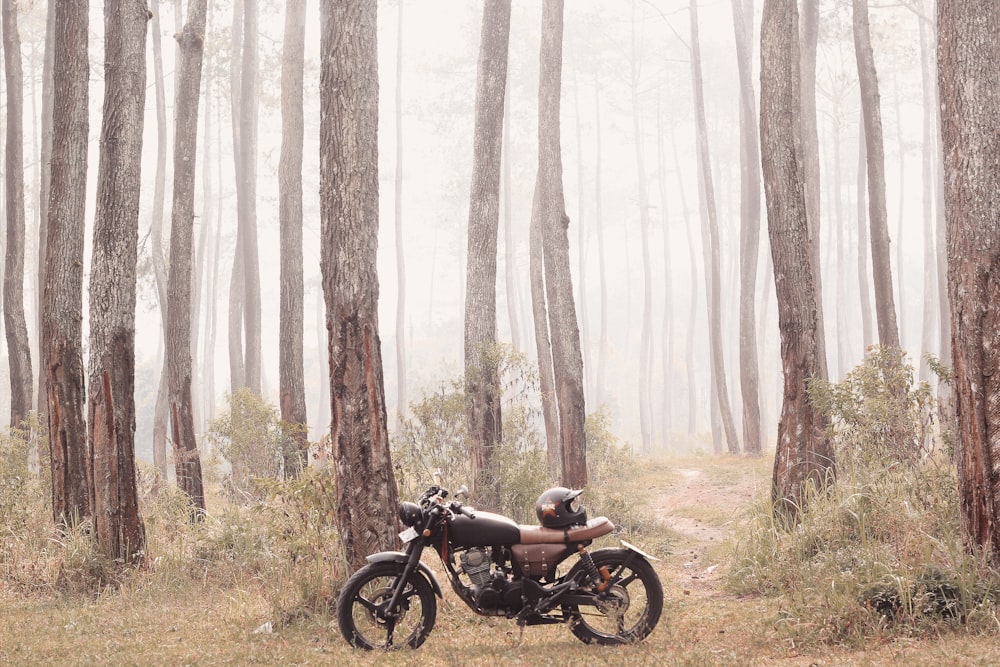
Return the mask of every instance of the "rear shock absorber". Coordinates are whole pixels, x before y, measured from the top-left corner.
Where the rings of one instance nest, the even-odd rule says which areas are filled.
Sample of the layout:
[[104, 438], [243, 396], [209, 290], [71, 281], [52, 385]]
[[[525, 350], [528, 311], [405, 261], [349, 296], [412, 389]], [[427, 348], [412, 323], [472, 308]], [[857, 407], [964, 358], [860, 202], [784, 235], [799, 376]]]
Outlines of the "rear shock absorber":
[[595, 585], [598, 592], [603, 592], [607, 587], [611, 575], [606, 567], [597, 568], [592, 556], [585, 548], [582, 544], [578, 546], [578, 551], [585, 570], [592, 583]]

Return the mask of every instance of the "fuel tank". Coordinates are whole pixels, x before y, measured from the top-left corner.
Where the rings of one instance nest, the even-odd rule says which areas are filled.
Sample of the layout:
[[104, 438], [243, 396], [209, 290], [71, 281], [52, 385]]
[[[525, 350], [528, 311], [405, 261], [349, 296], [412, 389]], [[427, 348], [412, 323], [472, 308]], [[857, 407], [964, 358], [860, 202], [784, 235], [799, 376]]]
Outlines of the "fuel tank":
[[459, 515], [455, 516], [449, 524], [448, 532], [451, 543], [457, 547], [484, 546], [499, 546], [516, 544], [520, 542], [520, 528], [515, 522], [504, 516], [482, 511], [475, 511], [475, 518]]

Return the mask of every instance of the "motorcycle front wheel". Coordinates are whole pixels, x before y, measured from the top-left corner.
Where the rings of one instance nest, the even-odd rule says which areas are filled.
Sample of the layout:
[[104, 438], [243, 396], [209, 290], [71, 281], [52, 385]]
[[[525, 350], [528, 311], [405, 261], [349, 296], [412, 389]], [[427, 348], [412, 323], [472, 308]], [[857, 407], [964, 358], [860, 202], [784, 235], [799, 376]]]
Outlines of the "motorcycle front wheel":
[[[657, 624], [662, 611], [663, 601], [663, 590], [658, 576], [648, 561], [635, 553], [624, 549], [603, 549], [591, 553], [597, 569], [606, 567], [610, 575], [610, 584], [604, 592], [594, 592], [594, 606], [563, 605], [563, 613], [569, 620], [571, 630], [578, 639], [589, 644], [614, 645], [638, 642], [647, 637]], [[583, 567], [579, 562], [574, 569]]]
[[395, 588], [403, 573], [404, 565], [390, 562], [381, 562], [368, 565], [355, 572], [344, 585], [337, 602], [337, 614], [340, 631], [346, 640], [355, 648], [390, 650], [405, 648], [417, 648], [426, 640], [436, 621], [436, 602], [431, 584], [418, 572], [413, 572], [405, 583], [395, 614], [388, 607]]

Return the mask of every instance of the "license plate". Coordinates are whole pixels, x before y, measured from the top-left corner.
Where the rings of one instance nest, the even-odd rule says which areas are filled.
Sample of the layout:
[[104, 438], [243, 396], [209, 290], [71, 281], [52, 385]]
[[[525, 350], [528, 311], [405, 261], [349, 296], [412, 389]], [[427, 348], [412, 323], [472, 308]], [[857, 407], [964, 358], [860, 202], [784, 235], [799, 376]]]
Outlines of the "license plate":
[[414, 527], [410, 527], [398, 534], [403, 543], [408, 543], [413, 540], [418, 536], [418, 533]]

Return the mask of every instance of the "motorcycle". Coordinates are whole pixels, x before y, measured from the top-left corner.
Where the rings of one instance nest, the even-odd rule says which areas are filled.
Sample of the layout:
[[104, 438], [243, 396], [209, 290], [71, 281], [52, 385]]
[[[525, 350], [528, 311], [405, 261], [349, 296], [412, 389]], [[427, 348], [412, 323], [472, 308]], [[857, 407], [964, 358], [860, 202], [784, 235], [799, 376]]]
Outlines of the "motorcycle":
[[[367, 563], [347, 580], [338, 598], [337, 613], [340, 632], [353, 647], [371, 649], [419, 648], [433, 629], [442, 590], [430, 569], [420, 559], [426, 547], [437, 551], [455, 593], [478, 615], [515, 619], [519, 627], [567, 622], [572, 633], [586, 644], [616, 645], [641, 641], [656, 627], [663, 607], [663, 587], [650, 561], [659, 560], [621, 539], [622, 548], [587, 549], [594, 539], [613, 532], [614, 524], [605, 516], [589, 519], [579, 498], [581, 491], [558, 487], [543, 492], [535, 507], [541, 525], [521, 525], [502, 515], [472, 509], [456, 499], [448, 500], [449, 490], [433, 484], [414, 502], [401, 502], [397, 516], [406, 528], [400, 535], [406, 551], [388, 551], [367, 556]], [[575, 553], [579, 558], [561, 575], [558, 569]], [[465, 495], [464, 485], [455, 495]]]

